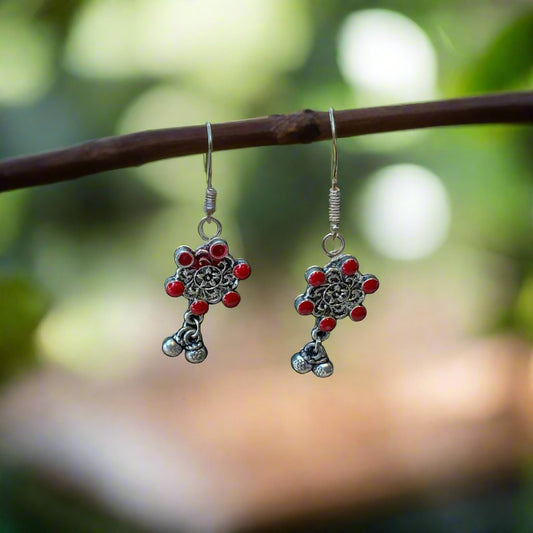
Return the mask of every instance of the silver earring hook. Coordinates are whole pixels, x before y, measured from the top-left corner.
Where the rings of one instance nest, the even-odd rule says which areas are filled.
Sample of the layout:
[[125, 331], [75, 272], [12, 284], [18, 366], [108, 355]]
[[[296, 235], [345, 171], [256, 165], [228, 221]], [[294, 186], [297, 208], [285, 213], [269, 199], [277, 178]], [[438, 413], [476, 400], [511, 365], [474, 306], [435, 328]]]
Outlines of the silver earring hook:
[[[207, 152], [204, 158], [204, 167], [206, 175], [207, 185], [204, 204], [204, 212], [207, 214], [201, 220], [198, 227], [199, 235], [206, 241], [217, 237], [221, 234], [222, 228], [220, 221], [213, 216], [216, 209], [217, 190], [212, 187], [212, 162], [213, 138], [211, 126], [210, 122], [206, 122], [207, 138]], [[209, 224], [214, 223], [217, 229], [216, 233], [214, 235], [210, 236], [205, 233], [204, 227], [207, 222]]]
[[212, 131], [210, 122], [206, 122], [207, 136], [207, 142], [208, 146], [207, 153], [204, 157], [204, 167], [206, 175], [207, 181], [207, 188], [212, 188], [212, 158], [213, 144]]
[[[341, 202], [340, 189], [338, 186], [338, 164], [337, 141], [334, 115], [334, 111], [331, 106], [329, 109], [329, 116], [331, 129], [332, 141], [331, 172], [331, 186], [329, 190], [329, 216], [330, 230], [323, 239], [322, 246], [325, 253], [331, 258], [340, 254], [344, 251], [345, 245], [345, 241], [343, 237], [340, 233], [340, 212]], [[327, 246], [328, 240], [339, 241], [338, 247], [332, 250], [328, 250]]]
[[337, 182], [338, 166], [337, 140], [336, 133], [335, 121], [334, 116], [334, 111], [331, 106], [329, 109], [329, 116], [331, 129], [332, 141], [332, 146], [331, 169], [331, 176], [332, 188], [334, 189], [338, 188]]

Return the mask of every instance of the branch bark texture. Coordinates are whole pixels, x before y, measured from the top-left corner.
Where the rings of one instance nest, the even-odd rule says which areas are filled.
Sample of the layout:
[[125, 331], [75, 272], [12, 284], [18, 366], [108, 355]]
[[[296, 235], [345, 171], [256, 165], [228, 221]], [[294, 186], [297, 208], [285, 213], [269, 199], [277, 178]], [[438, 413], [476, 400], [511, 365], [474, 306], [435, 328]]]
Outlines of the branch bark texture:
[[[206, 152], [207, 140], [205, 125], [146, 131], [119, 136], [97, 139], [67, 148], [33, 155], [6, 159], [0, 162], [0, 192], [65, 181], [105, 171], [141, 165], [162, 159]], [[412, 104], [335, 111], [337, 138], [357, 136], [366, 134], [442, 126], [497, 123], [533, 123], [533, 91], [504, 93]], [[327, 112], [305, 110], [294, 114], [278, 115], [212, 125], [214, 151], [263, 146], [310, 143], [331, 138], [331, 131]]]

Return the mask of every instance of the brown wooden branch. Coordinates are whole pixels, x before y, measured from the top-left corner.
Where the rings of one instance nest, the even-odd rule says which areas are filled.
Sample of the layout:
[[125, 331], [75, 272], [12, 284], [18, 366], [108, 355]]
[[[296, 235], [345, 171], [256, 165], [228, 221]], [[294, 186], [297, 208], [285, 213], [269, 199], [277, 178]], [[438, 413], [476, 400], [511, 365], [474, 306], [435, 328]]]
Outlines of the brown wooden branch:
[[[202, 125], [148, 131], [94, 140], [64, 149], [27, 156], [6, 159], [0, 162], [0, 191], [5, 191], [65, 181], [104, 171], [135, 166], [162, 159], [206, 152], [206, 127]], [[533, 91], [505, 93], [421, 103], [336, 111], [335, 116], [338, 137], [348, 137], [374, 133], [453, 125], [499, 123], [533, 123]], [[225, 150], [250, 147], [307, 143], [329, 139], [331, 135], [328, 113], [308, 110], [288, 115], [277, 115], [212, 125], [214, 150]]]

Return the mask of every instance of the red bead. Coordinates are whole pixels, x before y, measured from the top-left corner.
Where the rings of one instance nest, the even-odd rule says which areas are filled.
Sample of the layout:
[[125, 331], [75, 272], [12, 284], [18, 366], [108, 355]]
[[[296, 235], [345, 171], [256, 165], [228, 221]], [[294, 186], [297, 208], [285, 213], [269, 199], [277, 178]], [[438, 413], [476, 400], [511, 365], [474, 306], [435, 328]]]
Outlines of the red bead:
[[206, 301], [202, 300], [195, 300], [190, 306], [190, 311], [195, 315], [199, 316], [203, 315], [207, 312], [209, 308], [209, 304]]
[[165, 289], [167, 294], [172, 297], [178, 297], [182, 295], [185, 287], [183, 283], [179, 281], [172, 281], [168, 283], [167, 282]]
[[313, 313], [314, 309], [314, 304], [312, 301], [308, 300], [303, 300], [298, 304], [297, 308], [297, 312], [301, 315], [309, 315]]
[[210, 245], [209, 253], [214, 260], [220, 260], [227, 256], [229, 250], [227, 245], [223, 240], [219, 240]]
[[179, 266], [183, 266], [186, 267], [192, 265], [192, 264], [194, 260], [194, 256], [192, 250], [185, 248], [177, 253], [177, 262]]
[[335, 327], [336, 325], [336, 321], [334, 318], [330, 317], [326, 317], [321, 320], [318, 326], [321, 331], [324, 332], [328, 332], [332, 331]]
[[326, 279], [325, 273], [324, 272], [320, 270], [316, 270], [310, 274], [309, 275], [307, 280], [310, 285], [314, 287], [317, 287], [323, 284]]
[[376, 278], [372, 277], [365, 280], [362, 285], [362, 289], [364, 293], [369, 294], [376, 292], [379, 287], [379, 282]]
[[361, 305], [354, 307], [350, 313], [350, 318], [354, 321], [359, 321], [363, 320], [366, 316], [367, 315], [367, 311], [365, 307]]
[[240, 294], [234, 291], [229, 291], [231, 292], [226, 293], [222, 299], [222, 303], [227, 307], [230, 308], [236, 307], [240, 302], [241, 299]]
[[250, 276], [251, 272], [251, 268], [249, 264], [248, 263], [243, 261], [234, 266], [233, 273], [234, 275], [237, 279], [242, 280], [246, 279]]
[[357, 261], [353, 258], [350, 258], [343, 262], [341, 269], [344, 274], [349, 276], [354, 275], [357, 271], [359, 267], [359, 265]]

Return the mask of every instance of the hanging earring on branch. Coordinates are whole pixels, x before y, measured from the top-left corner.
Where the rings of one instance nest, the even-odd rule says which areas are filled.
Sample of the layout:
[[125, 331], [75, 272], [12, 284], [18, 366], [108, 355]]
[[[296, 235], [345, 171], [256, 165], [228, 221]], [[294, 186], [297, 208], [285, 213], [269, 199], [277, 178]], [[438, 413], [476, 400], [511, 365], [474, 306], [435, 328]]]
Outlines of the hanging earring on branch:
[[[162, 349], [167, 356], [175, 357], [185, 350], [185, 358], [192, 363], [200, 363], [206, 359], [208, 352], [202, 339], [201, 325], [210, 305], [220, 302], [231, 309], [240, 303], [240, 295], [236, 290], [240, 281], [249, 277], [252, 269], [246, 260], [233, 258], [230, 254], [227, 242], [221, 238], [222, 226], [219, 220], [213, 217], [216, 207], [217, 192], [212, 185], [212, 154], [213, 146], [211, 126], [207, 121], [206, 126], [207, 130], [208, 150], [204, 161], [207, 180], [204, 208], [205, 214], [198, 226], [199, 235], [206, 242], [194, 250], [186, 245], [177, 248], [174, 254], [174, 259], [177, 266], [176, 273], [165, 280], [165, 290], [170, 297], [184, 296], [189, 302], [182, 327], [173, 335], [163, 340]], [[205, 232], [205, 224], [214, 224], [216, 230], [214, 235], [208, 236]]]
[[[379, 281], [373, 274], [360, 274], [358, 261], [354, 256], [343, 254], [346, 242], [340, 232], [340, 212], [341, 198], [337, 178], [338, 165], [336, 133], [333, 108], [329, 108], [329, 114], [332, 137], [331, 187], [329, 191], [329, 214], [330, 230], [323, 239], [322, 244], [323, 250], [331, 260], [323, 267], [313, 266], [307, 269], [305, 276], [308, 285], [306, 291], [295, 299], [295, 310], [301, 315], [314, 315], [315, 324], [311, 332], [312, 341], [306, 344], [301, 351], [292, 356], [291, 365], [296, 372], [304, 374], [312, 370], [317, 377], [329, 377], [333, 372], [334, 368], [323, 346], [323, 342], [328, 339], [338, 320], [349, 316], [355, 322], [365, 319], [367, 309], [362, 305], [366, 295], [375, 292], [379, 286]], [[328, 243], [334, 243], [338, 241], [337, 248], [328, 251]]]

